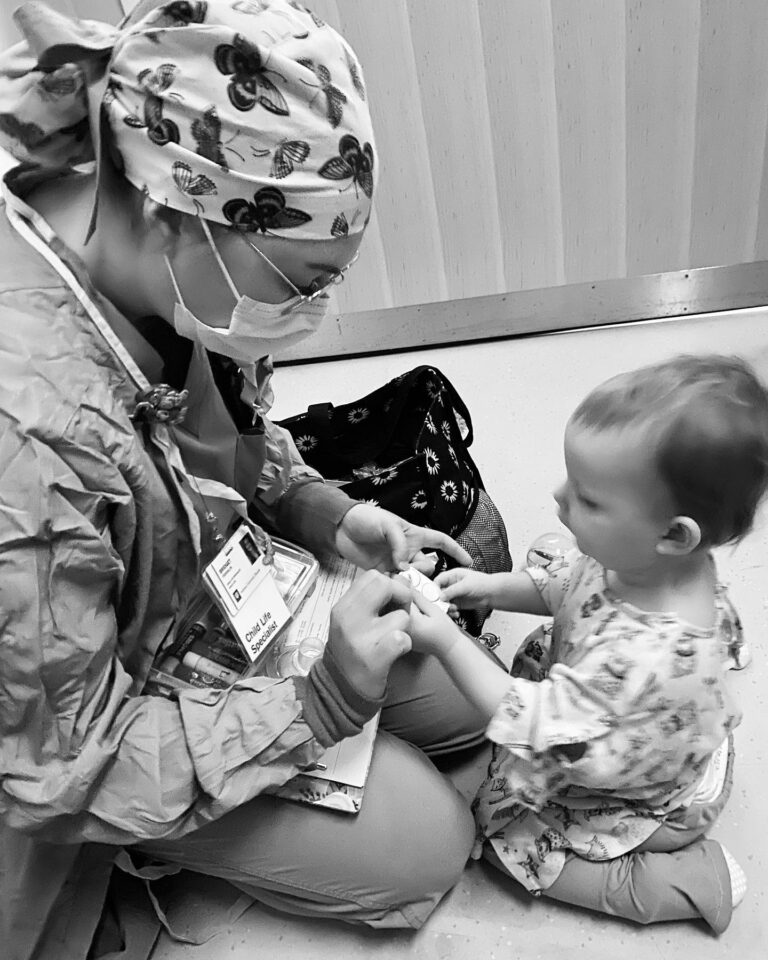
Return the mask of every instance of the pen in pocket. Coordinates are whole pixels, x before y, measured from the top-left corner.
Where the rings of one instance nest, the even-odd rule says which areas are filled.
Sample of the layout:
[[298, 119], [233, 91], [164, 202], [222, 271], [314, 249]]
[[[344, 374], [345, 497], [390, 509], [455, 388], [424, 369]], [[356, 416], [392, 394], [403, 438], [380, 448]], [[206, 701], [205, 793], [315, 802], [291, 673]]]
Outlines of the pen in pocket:
[[217, 662], [205, 656], [191, 652], [186, 652], [182, 658], [182, 665], [192, 670], [203, 673], [226, 682], [227, 683], [233, 683], [241, 678], [241, 673]]

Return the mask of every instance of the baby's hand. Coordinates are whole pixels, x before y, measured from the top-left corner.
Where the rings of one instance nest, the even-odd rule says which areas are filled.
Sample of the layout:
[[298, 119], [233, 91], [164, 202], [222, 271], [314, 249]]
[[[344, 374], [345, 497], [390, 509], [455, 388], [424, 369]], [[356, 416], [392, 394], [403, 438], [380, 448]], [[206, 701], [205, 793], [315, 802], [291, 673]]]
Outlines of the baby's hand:
[[477, 610], [486, 616], [494, 605], [491, 590], [492, 579], [490, 575], [478, 571], [456, 568], [440, 574], [436, 577], [434, 582], [441, 590], [441, 600], [450, 603], [449, 614], [455, 617], [458, 607]]
[[437, 604], [430, 601], [419, 591], [412, 589], [413, 598], [410, 609], [410, 621], [407, 630], [411, 638], [412, 649], [424, 653], [432, 654], [439, 657], [449, 651], [453, 645], [461, 636], [460, 630], [447, 614], [440, 609]]

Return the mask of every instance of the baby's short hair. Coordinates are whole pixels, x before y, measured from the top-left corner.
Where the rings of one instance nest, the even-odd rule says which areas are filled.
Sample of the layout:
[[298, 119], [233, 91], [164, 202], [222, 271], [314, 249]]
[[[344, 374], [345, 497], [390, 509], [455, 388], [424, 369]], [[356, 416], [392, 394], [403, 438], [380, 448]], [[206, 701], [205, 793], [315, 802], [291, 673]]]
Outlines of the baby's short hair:
[[591, 429], [620, 429], [627, 426], [646, 427], [655, 451], [655, 463], [679, 514], [692, 517], [702, 529], [702, 543], [708, 547], [738, 541], [750, 530], [758, 505], [768, 485], [768, 392], [747, 363], [737, 357], [712, 354], [699, 356], [685, 355], [613, 377], [588, 394], [573, 414], [570, 421]]

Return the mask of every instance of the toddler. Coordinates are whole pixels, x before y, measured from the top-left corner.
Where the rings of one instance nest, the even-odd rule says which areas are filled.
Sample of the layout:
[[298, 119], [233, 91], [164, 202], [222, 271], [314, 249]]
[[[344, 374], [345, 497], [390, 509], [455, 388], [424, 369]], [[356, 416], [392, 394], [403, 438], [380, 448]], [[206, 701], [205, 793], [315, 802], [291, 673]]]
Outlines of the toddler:
[[553, 616], [552, 627], [525, 641], [509, 675], [483, 654], [447, 615], [415, 594], [410, 627], [414, 647], [439, 657], [460, 690], [488, 716], [494, 756], [474, 804], [478, 832], [476, 850], [532, 892], [642, 922], [701, 917], [719, 934], [747, 888], [743, 872], [722, 845], [703, 836], [726, 803], [731, 781], [731, 732], [741, 719], [725, 670], [743, 657], [740, 623], [716, 572], [710, 548], [740, 540], [749, 530], [768, 481], [768, 394], [747, 365], [734, 357], [681, 357], [612, 378], [589, 395], [572, 414], [565, 431], [566, 482], [554, 493], [560, 519], [575, 537], [578, 549], [545, 568], [490, 575], [458, 568], [437, 577], [443, 600], [465, 608], [498, 609]]

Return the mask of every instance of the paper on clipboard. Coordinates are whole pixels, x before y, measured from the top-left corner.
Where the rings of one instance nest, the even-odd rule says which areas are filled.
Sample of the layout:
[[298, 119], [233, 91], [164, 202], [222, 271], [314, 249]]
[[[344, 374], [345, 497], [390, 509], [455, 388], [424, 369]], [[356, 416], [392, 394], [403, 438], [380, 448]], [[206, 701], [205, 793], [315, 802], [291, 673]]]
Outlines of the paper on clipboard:
[[324, 562], [312, 592], [306, 597], [294, 615], [293, 621], [288, 626], [281, 641], [283, 646], [292, 646], [311, 636], [320, 638], [324, 642], [328, 639], [331, 611], [335, 604], [347, 590], [361, 570], [348, 561], [336, 557]]
[[359, 735], [344, 740], [325, 751], [319, 761], [326, 765], [326, 770], [314, 770], [311, 775], [317, 779], [334, 782], [344, 783], [354, 787], [362, 788], [365, 784], [372, 754], [378, 723], [378, 714], [366, 723]]
[[[359, 811], [364, 787], [371, 761], [378, 722], [378, 714], [367, 722], [359, 734], [344, 740], [325, 751], [318, 760], [326, 769], [317, 769], [307, 774], [302, 774], [285, 784], [277, 793], [282, 796], [351, 813]], [[287, 646], [294, 645], [309, 637], [318, 638], [325, 642], [328, 636], [331, 611], [334, 605], [350, 586], [360, 569], [345, 560], [335, 559], [324, 564], [313, 591], [303, 602], [280, 642]]]

